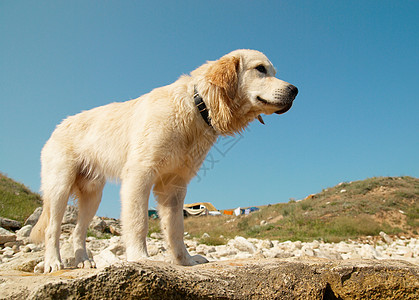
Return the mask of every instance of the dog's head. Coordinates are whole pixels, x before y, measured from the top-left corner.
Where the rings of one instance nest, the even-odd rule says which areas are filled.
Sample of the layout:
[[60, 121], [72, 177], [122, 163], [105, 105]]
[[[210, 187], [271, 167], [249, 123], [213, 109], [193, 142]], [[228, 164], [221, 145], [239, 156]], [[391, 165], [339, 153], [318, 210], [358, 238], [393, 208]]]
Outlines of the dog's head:
[[275, 77], [276, 71], [272, 64], [266, 56], [259, 51], [251, 50], [236, 50], [213, 62], [208, 62], [190, 74], [197, 79], [198, 90], [202, 95], [209, 107], [209, 111], [213, 126], [222, 134], [227, 135], [231, 135], [241, 131], [252, 121], [257, 118], [262, 122], [261, 114], [281, 114], [286, 112], [290, 109], [298, 91], [296, 87]]

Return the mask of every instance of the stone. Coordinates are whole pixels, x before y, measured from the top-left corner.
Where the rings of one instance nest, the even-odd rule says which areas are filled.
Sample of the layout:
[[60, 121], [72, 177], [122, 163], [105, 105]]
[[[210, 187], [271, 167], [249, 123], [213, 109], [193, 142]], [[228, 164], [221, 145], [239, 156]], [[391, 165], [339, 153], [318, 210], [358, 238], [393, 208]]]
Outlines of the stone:
[[271, 240], [262, 240], [257, 243], [257, 247], [260, 248], [265, 249], [269, 249], [273, 247], [274, 246]]
[[378, 234], [381, 236], [385, 243], [386, 242], [387, 244], [391, 244], [393, 243], [393, 239], [386, 234], [386, 233], [382, 231]]
[[292, 259], [234, 260], [205, 264], [187, 268], [160, 262], [146, 260], [138, 263], [117, 263], [103, 269], [95, 269], [89, 270], [81, 269], [65, 270], [52, 276], [39, 275], [27, 276], [17, 271], [10, 274], [0, 271], [0, 277], [2, 284], [2, 296], [6, 299], [62, 299], [64, 294], [67, 299], [142, 299], [150, 298], [161, 299], [314, 299], [419, 299], [419, 267], [405, 262], [395, 261], [331, 261], [312, 258]]
[[125, 251], [125, 247], [119, 237], [112, 237], [110, 240], [110, 244], [108, 248], [108, 249], [116, 255], [123, 255]]
[[102, 250], [99, 254], [94, 256], [93, 258], [98, 269], [104, 268], [116, 263], [121, 262], [121, 261], [113, 252], [108, 249]]
[[208, 246], [207, 246], [203, 244], [197, 246], [195, 252], [196, 250], [196, 253], [203, 255], [207, 254], [208, 252]]
[[318, 249], [320, 245], [319, 241], [315, 240], [311, 243], [312, 249]]
[[256, 251], [256, 247], [250, 242], [243, 237], [238, 236], [234, 239], [229, 241], [228, 244], [229, 245], [237, 249], [238, 250], [251, 253], [251, 254], [255, 252]]
[[23, 245], [23, 241], [21, 240], [15, 240], [17, 241], [13, 241], [4, 243], [4, 247], [9, 247], [13, 248], [14, 247], [18, 247], [22, 245]]
[[106, 222], [99, 217], [98, 216], [94, 216], [89, 226], [89, 228], [100, 232], [103, 233], [106, 231], [107, 227], [107, 226]]
[[33, 227], [32, 225], [26, 225], [20, 229], [16, 232], [16, 234], [18, 238], [22, 238], [29, 237], [30, 234]]
[[11, 230], [14, 231], [20, 229], [22, 226], [20, 222], [6, 218], [0, 217], [0, 227], [1, 227], [7, 230]]
[[303, 255], [308, 256], [315, 256], [314, 251], [314, 250], [309, 247], [305, 246], [302, 249], [302, 251]]
[[154, 232], [150, 234], [150, 237], [156, 239], [162, 239], [163, 237], [164, 236], [160, 233]]
[[121, 232], [122, 232], [121, 226], [114, 224], [113, 224], [109, 225], [109, 227], [110, 233], [114, 235], [121, 236]]
[[31, 252], [32, 251], [30, 247], [26, 246], [25, 246], [21, 248], [21, 251], [25, 253]]
[[72, 205], [68, 205], [65, 212], [63, 219], [62, 224], [74, 224], [74, 226], [77, 222], [78, 213], [78, 209], [77, 207]]
[[3, 258], [12, 258], [15, 253], [15, 252], [12, 248], [8, 247], [7, 247], [3, 249]]
[[148, 245], [147, 249], [149, 256], [156, 256], [159, 252], [159, 247], [157, 245], [151, 244], [153, 245]]
[[33, 252], [39, 251], [41, 250], [39, 245], [34, 244], [32, 243], [33, 244], [28, 244], [27, 247], [29, 247], [31, 251], [35, 251]]
[[60, 248], [60, 252], [62, 260], [63, 263], [66, 268], [76, 267], [74, 254], [73, 245], [72, 241], [70, 240], [61, 245]]
[[30, 225], [34, 226], [37, 222], [42, 212], [42, 207], [37, 207], [34, 212], [27, 218], [24, 224], [25, 225]]
[[16, 241], [17, 235], [1, 227], [0, 228], [0, 245], [8, 242], [12, 242]]
[[69, 223], [67, 224], [62, 224], [61, 229], [62, 233], [71, 234], [74, 230], [76, 226], [77, 225]]
[[295, 244], [294, 245], [296, 249], [302, 249], [302, 242], [301, 241], [297, 241], [293, 243]]

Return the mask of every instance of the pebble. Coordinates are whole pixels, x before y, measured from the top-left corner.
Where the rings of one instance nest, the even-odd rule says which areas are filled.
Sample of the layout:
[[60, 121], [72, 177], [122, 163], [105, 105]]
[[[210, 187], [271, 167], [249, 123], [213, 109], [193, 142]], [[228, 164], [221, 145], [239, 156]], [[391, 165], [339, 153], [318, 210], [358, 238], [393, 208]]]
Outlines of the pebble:
[[[238, 236], [228, 241], [226, 245], [210, 246], [198, 243], [200, 239], [186, 238], [185, 245], [191, 255], [199, 254], [204, 256], [210, 261], [241, 259], [256, 258], [254, 259], [273, 258], [304, 257], [310, 256], [335, 260], [360, 259], [392, 259], [403, 260], [419, 265], [419, 238], [391, 238], [384, 233], [380, 233], [382, 240], [367, 239], [361, 242], [350, 240], [337, 243], [327, 243], [315, 240], [311, 242], [291, 241], [280, 242], [276, 240], [247, 238]], [[89, 257], [93, 257], [98, 268], [102, 268], [125, 260], [125, 248], [121, 236], [114, 236], [110, 239], [98, 239], [92, 236], [86, 239]], [[18, 238], [14, 241], [0, 244], [0, 264], [9, 262], [23, 255], [44, 250], [43, 246], [33, 244], [24, 236], [27, 234], [14, 234], [6, 231], [4, 235], [13, 235], [13, 239]], [[157, 260], [171, 262], [167, 244], [160, 233], [153, 233], [147, 240], [148, 252], [151, 260]], [[72, 258], [72, 242], [65, 233], [61, 239], [61, 255], [66, 266], [71, 267], [74, 262]]]

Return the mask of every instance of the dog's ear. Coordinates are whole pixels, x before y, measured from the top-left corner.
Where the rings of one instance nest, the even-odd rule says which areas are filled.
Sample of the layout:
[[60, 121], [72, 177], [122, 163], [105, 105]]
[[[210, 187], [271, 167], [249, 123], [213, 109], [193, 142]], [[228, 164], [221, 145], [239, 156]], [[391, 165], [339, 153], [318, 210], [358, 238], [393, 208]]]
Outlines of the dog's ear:
[[230, 99], [234, 99], [236, 95], [238, 87], [238, 69], [240, 60], [238, 57], [230, 56], [220, 58], [210, 66], [207, 72], [206, 77], [210, 83], [225, 90], [226, 94]]

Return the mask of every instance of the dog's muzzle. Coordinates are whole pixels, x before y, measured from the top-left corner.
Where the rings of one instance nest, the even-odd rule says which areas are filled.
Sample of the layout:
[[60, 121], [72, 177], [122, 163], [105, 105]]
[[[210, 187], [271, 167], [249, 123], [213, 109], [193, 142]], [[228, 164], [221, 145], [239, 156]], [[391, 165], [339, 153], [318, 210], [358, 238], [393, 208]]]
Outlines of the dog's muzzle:
[[286, 99], [282, 99], [281, 104], [281, 105], [285, 106], [283, 108], [275, 112], [277, 114], [282, 114], [288, 111], [292, 106], [293, 102], [296, 97], [298, 93], [298, 88], [291, 84], [286, 87], [288, 96]]

